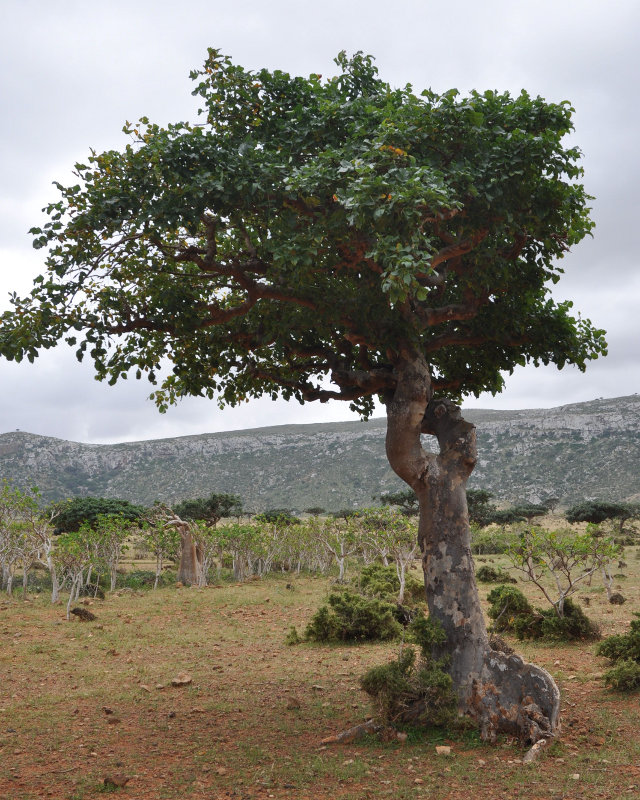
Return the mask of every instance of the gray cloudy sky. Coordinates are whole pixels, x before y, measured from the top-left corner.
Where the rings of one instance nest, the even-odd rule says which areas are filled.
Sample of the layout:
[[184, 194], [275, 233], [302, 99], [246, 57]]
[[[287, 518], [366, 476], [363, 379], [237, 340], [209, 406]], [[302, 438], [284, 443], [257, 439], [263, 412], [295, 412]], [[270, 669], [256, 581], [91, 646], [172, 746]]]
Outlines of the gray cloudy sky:
[[[638, 134], [640, 113], [637, 98], [640, 69], [640, 4], [635, 0], [455, 0], [444, 3], [427, 0], [325, 0], [314, 4], [281, 0], [183, 0], [111, 0], [106, 4], [75, 0], [3, 0], [0, 36], [0, 103], [5, 121], [0, 128], [0, 311], [7, 307], [9, 290], [25, 293], [41, 268], [42, 254], [32, 250], [27, 229], [42, 222], [41, 207], [57, 197], [51, 181], [67, 181], [72, 164], [85, 158], [90, 147], [99, 150], [124, 146], [123, 123], [145, 115], [162, 124], [195, 116], [188, 72], [202, 63], [208, 46], [218, 47], [248, 68], [279, 68], [297, 74], [332, 73], [334, 56], [343, 49], [374, 54], [382, 77], [395, 85], [413, 84], [414, 88], [527, 90], [553, 101], [570, 100], [576, 109], [574, 142], [584, 151], [585, 183], [594, 200], [595, 237], [581, 243], [565, 261], [566, 274], [555, 295], [574, 299], [582, 314], [607, 331], [611, 354], [586, 371], [526, 368], [510, 377], [503, 395], [471, 400], [468, 405], [498, 408], [544, 407], [640, 392], [639, 325], [640, 276], [636, 240], [640, 217]], [[34, 365], [0, 362], [0, 433], [16, 429], [87, 442], [114, 442], [298, 422], [350, 419], [347, 404], [308, 405], [254, 401], [240, 409], [220, 411], [214, 403], [194, 398], [160, 416], [147, 398], [151, 387], [135, 380], [112, 387], [93, 381], [90, 364], [79, 365], [66, 347], [43, 354]]]

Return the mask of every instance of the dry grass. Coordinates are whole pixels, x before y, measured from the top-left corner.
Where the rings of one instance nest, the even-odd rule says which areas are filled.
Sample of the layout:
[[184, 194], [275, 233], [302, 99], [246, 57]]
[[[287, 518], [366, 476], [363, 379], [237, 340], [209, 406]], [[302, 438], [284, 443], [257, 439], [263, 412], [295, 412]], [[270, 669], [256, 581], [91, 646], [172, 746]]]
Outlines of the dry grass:
[[[62, 607], [50, 607], [45, 599], [0, 601], [1, 652], [0, 657], [0, 799], [5, 800], [78, 800], [102, 797], [104, 777], [123, 774], [131, 780], [113, 793], [137, 800], [169, 798], [393, 798], [462, 798], [474, 793], [485, 798], [630, 798], [640, 794], [640, 704], [637, 696], [623, 699], [604, 690], [600, 676], [606, 662], [593, 656], [594, 646], [515, 645], [522, 654], [553, 672], [563, 693], [563, 733], [536, 765], [521, 764], [522, 751], [512, 741], [488, 746], [469, 736], [451, 740], [453, 757], [436, 757], [434, 744], [442, 742], [441, 734], [412, 736], [403, 744], [372, 740], [325, 748], [320, 739], [365, 719], [369, 709], [357, 679], [368, 666], [388, 660], [398, 644], [350, 647], [286, 646], [283, 641], [291, 624], [302, 627], [323, 598], [329, 582], [315, 578], [292, 579], [278, 576], [265, 580], [202, 590], [169, 588], [153, 592], [121, 592], [90, 607], [99, 616], [95, 622], [65, 621]], [[605, 633], [625, 631], [633, 611], [640, 611], [640, 559], [628, 548], [626, 578], [617, 580], [628, 603], [610, 607], [596, 580], [579, 595], [590, 597], [589, 615], [601, 622]], [[184, 670], [194, 678], [189, 687], [171, 688], [171, 679]], [[497, 566], [505, 565], [501, 558], [486, 556]], [[542, 604], [534, 592], [527, 592], [536, 603]], [[483, 598], [491, 587], [481, 586]]]

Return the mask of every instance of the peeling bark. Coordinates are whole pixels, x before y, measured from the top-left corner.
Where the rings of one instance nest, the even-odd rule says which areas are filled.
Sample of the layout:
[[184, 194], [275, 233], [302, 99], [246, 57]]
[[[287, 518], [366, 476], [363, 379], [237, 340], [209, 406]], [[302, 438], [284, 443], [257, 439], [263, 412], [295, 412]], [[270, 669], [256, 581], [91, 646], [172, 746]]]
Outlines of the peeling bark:
[[[477, 589], [470, 546], [470, 533], [465, 486], [477, 460], [475, 427], [463, 419], [459, 408], [449, 400], [433, 399], [428, 369], [422, 355], [403, 357], [397, 366], [398, 383], [394, 396], [387, 401], [387, 454], [393, 470], [414, 489], [420, 504], [419, 542], [421, 550], [429, 614], [439, 621], [447, 636], [446, 642], [434, 650], [435, 658], [446, 656], [461, 710], [476, 719], [484, 739], [493, 740], [500, 731], [517, 736], [524, 742], [533, 743], [556, 732], [559, 724], [559, 693], [553, 678], [543, 669], [524, 662], [517, 656], [491, 650]], [[435, 435], [439, 445], [439, 454], [425, 452], [420, 434]]]

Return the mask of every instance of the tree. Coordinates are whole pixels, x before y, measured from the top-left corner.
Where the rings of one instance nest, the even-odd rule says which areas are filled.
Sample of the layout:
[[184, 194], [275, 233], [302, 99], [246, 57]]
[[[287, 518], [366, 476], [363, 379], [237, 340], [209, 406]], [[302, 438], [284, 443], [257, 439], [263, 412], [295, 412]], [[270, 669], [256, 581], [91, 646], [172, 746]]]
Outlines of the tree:
[[384, 493], [380, 495], [380, 502], [384, 505], [397, 506], [408, 516], [418, 515], [419, 511], [418, 499], [413, 489], [390, 493]]
[[[534, 583], [553, 607], [559, 617], [564, 616], [564, 608], [566, 599], [576, 593], [580, 587], [580, 583], [586, 580], [599, 569], [606, 575], [610, 561], [620, 554], [621, 550], [611, 537], [596, 536], [592, 530], [580, 535], [571, 530], [549, 531], [539, 527], [527, 527], [520, 532], [517, 543], [509, 551], [509, 556], [514, 567], [522, 572], [527, 580]], [[548, 576], [552, 577], [555, 590], [555, 594], [548, 586], [545, 580]]]
[[242, 516], [242, 502], [239, 496], [226, 493], [212, 493], [209, 497], [184, 500], [173, 506], [173, 511], [182, 519], [194, 521], [203, 521], [215, 527], [220, 519], [232, 516]]
[[167, 524], [167, 520], [160, 510], [156, 507], [148, 516], [143, 525], [142, 532], [142, 537], [145, 544], [153, 553], [156, 559], [156, 568], [153, 589], [157, 588], [162, 572], [165, 559], [176, 556], [180, 543], [180, 537], [176, 527]]
[[114, 498], [76, 497], [52, 504], [50, 508], [56, 515], [56, 533], [78, 531], [83, 524], [88, 524], [92, 529], [96, 527], [99, 517], [103, 515], [119, 516], [123, 520], [134, 522], [139, 521], [145, 513], [145, 509], [128, 501]]
[[489, 502], [494, 495], [487, 490], [481, 489], [467, 489], [466, 493], [469, 521], [484, 527], [492, 521], [492, 514], [496, 511], [496, 507]]
[[[159, 384], [152, 395], [161, 410], [185, 395], [203, 395], [230, 406], [261, 395], [306, 401], [342, 400], [367, 417], [380, 397], [387, 411], [386, 450], [391, 467], [417, 494], [420, 510], [420, 538], [430, 611], [447, 633], [439, 654], [450, 655], [450, 671], [461, 709], [476, 717], [488, 739], [501, 730], [534, 739], [556, 726], [558, 693], [548, 673], [491, 651], [473, 577], [465, 487], [477, 459], [474, 426], [464, 421], [454, 402], [464, 395], [501, 391], [505, 373], [524, 363], [584, 366], [606, 350], [604, 334], [551, 296], [549, 286], [560, 278], [559, 259], [592, 230], [577, 148], [562, 144], [572, 127], [570, 104], [492, 91], [468, 94], [394, 89], [380, 79], [370, 56], [339, 54], [337, 76], [292, 77], [282, 71], [248, 71], [211, 49], [202, 69], [192, 72], [202, 121], [161, 127], [144, 118], [124, 128], [132, 140], [122, 151], [94, 152], [75, 168], [77, 180], [46, 208], [48, 222], [32, 229], [36, 248], [49, 248], [46, 275], [37, 278], [29, 297], [12, 297], [13, 308], [1, 317], [0, 353], [12, 360], [30, 359], [63, 339], [94, 362], [97, 377], [114, 383], [131, 372]], [[521, 705], [523, 681], [536, 709], [532, 717]], [[439, 453], [429, 453], [421, 435], [435, 436]]]
[[565, 512], [565, 517], [569, 523], [585, 522], [593, 524], [599, 524], [606, 521], [618, 521], [618, 533], [622, 536], [625, 532], [624, 527], [625, 523], [640, 516], [640, 506], [634, 504], [600, 500], [590, 500], [574, 505]]
[[388, 563], [387, 558], [389, 554], [393, 559], [399, 583], [399, 593], [396, 601], [402, 605], [404, 598], [407, 572], [415, 557], [418, 547], [418, 540], [414, 524], [410, 524], [406, 514], [386, 507], [379, 509], [364, 509], [361, 513], [361, 523], [367, 538], [381, 557], [384, 565]]

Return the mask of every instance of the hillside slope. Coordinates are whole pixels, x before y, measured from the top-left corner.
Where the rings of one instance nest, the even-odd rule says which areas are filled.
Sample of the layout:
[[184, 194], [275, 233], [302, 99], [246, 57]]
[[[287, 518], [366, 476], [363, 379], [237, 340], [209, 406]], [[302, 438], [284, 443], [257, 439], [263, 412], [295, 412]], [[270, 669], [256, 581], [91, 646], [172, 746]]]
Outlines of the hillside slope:
[[[47, 501], [77, 495], [117, 497], [148, 505], [159, 499], [171, 503], [187, 497], [202, 496], [214, 491], [240, 494], [247, 509], [324, 507], [329, 510], [371, 504], [373, 495], [404, 487], [388, 466], [384, 450], [385, 420], [375, 419], [368, 422], [354, 422], [284, 426], [110, 445], [81, 444], [17, 431], [0, 435], [0, 477], [22, 487], [37, 485]], [[513, 502], [555, 495], [566, 504], [588, 497], [640, 500], [640, 396], [634, 395], [546, 409], [500, 411], [467, 409], [464, 416], [477, 425], [479, 461], [469, 486], [490, 489], [499, 500]]]

